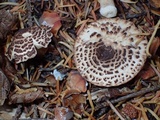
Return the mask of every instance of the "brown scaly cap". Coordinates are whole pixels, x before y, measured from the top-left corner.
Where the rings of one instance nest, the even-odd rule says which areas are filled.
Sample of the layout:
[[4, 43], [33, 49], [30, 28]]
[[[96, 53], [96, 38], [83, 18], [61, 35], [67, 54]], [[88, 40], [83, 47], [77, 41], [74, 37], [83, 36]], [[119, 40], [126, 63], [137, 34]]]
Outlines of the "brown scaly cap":
[[47, 26], [40, 26], [42, 27], [37, 26], [33, 26], [33, 27], [26, 28], [18, 31], [12, 38], [11, 41], [6, 49], [6, 55], [10, 61], [14, 59], [16, 63], [18, 63], [26, 61], [29, 59], [34, 58], [36, 56], [37, 52], [36, 48], [38, 49], [42, 48], [46, 48], [51, 41], [51, 37], [53, 36], [51, 32], [50, 33], [51, 28]]
[[134, 77], [137, 75], [137, 74], [141, 69], [145, 62], [147, 57], [146, 54], [146, 48], [147, 42], [146, 37], [137, 35], [137, 34], [141, 33], [132, 22], [124, 20], [117, 18], [114, 18], [110, 19], [105, 19], [99, 20], [96, 22], [94, 22], [87, 26], [80, 34], [77, 38], [74, 48], [75, 50], [75, 56], [74, 54], [76, 66], [79, 71], [84, 78], [90, 82], [96, 85], [101, 86], [111, 87], [112, 86], [117, 86], [125, 83], [129, 81]]

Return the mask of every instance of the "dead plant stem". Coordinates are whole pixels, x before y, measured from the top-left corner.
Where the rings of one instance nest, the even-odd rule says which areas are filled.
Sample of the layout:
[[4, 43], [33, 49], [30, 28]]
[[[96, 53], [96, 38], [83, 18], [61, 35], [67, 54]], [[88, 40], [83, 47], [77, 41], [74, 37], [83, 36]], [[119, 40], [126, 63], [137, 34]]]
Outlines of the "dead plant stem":
[[[117, 99], [110, 100], [110, 101], [112, 104], [117, 103], [121, 101], [122, 101], [136, 97], [142, 95], [147, 94], [145, 93], [156, 91], [160, 89], [160, 85], [156, 85], [158, 86], [155, 86], [141, 90], [127, 95], [125, 96], [123, 96]], [[101, 102], [103, 103], [98, 104], [95, 106], [95, 110], [97, 110], [104, 107], [109, 106], [108, 102], [106, 100], [105, 102]]]
[[111, 108], [117, 115], [121, 120], [125, 120], [122, 116], [113, 105], [108, 99], [107, 102]]

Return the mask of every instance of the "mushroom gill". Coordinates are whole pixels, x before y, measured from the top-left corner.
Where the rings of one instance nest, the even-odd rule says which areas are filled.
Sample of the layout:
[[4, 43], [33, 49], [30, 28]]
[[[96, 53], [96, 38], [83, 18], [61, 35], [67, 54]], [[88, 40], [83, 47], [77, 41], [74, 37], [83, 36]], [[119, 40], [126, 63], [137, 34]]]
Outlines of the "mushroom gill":
[[51, 28], [47, 26], [33, 26], [31, 27], [19, 30], [12, 38], [10, 43], [8, 44], [6, 49], [6, 53], [5, 53], [9, 60], [13, 60], [14, 59], [16, 63], [18, 63], [26, 61], [29, 59], [33, 58], [37, 55], [37, 51], [36, 48], [38, 49], [42, 48], [46, 48], [51, 41], [51, 37], [53, 36], [51, 32], [50, 33]]
[[84, 78], [90, 82], [96, 85], [101, 86], [111, 87], [112, 86], [117, 86], [125, 83], [129, 81], [136, 76], [143, 66], [147, 57], [146, 54], [146, 46], [148, 42], [147, 41], [146, 37], [137, 35], [142, 32], [141, 31], [137, 29], [137, 28], [132, 22], [124, 20], [117, 18], [110, 18], [106, 19], [102, 19], [92, 23], [85, 28], [79, 35], [75, 43], [75, 56], [74, 54], [76, 66], [79, 71]]

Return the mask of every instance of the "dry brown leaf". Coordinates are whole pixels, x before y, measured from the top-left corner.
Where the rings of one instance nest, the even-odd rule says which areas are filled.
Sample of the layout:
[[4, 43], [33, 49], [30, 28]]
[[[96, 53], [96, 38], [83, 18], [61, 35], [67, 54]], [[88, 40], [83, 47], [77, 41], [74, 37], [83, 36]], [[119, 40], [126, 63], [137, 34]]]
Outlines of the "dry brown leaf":
[[138, 117], [138, 110], [133, 107], [130, 103], [128, 103], [122, 108], [122, 112], [126, 115], [132, 119], [134, 119]]
[[63, 100], [63, 106], [68, 107], [69, 107], [73, 108], [75, 112], [81, 114], [81, 113], [84, 109], [83, 105], [86, 103], [86, 97], [80, 94], [73, 94], [69, 96], [61, 100]]
[[10, 96], [9, 101], [10, 104], [21, 103], [30, 103], [36, 100], [44, 97], [44, 92], [41, 90], [36, 90], [38, 91], [27, 92], [21, 93], [23, 94], [16, 93]]
[[53, 84], [55, 86], [57, 81], [56, 80], [54, 76], [53, 75], [49, 75], [45, 77], [46, 79], [46, 81], [44, 82], [51, 84]]
[[68, 90], [68, 89], [64, 91], [63, 92], [61, 96], [62, 96], [62, 99], [64, 99], [74, 94], [80, 94], [80, 92], [76, 90]]
[[4, 111], [0, 111], [0, 119], [5, 120], [11, 120], [12, 118], [12, 117], [8, 112]]
[[155, 55], [160, 45], [160, 37], [155, 37], [157, 38], [154, 38], [150, 47], [150, 53], [153, 55]]
[[69, 108], [61, 107], [57, 107], [57, 105], [54, 111], [55, 115], [55, 119], [53, 120], [69, 120], [73, 117], [73, 113]]
[[156, 8], [160, 8], [160, 0], [150, 0], [150, 5]]
[[10, 83], [8, 79], [5, 75], [1, 69], [0, 70], [0, 106], [4, 104], [5, 101], [10, 90]]
[[69, 88], [69, 89], [73, 90], [71, 89], [75, 90], [78, 90], [80, 92], [86, 92], [87, 88], [86, 84], [87, 84], [85, 79], [82, 77], [78, 71], [71, 71], [68, 76], [67, 81], [68, 79], [67, 84]]
[[160, 11], [158, 10], [151, 10], [152, 13], [158, 16], [160, 16]]
[[144, 67], [140, 72], [138, 75], [139, 77], [145, 80], [150, 78], [156, 75], [155, 71], [153, 69], [150, 65], [146, 63]]
[[4, 41], [8, 33], [11, 29], [11, 27], [15, 24], [16, 18], [13, 14], [6, 10], [2, 10], [4, 9], [0, 10], [0, 39], [3, 39], [1, 40], [0, 41], [0, 42], [4, 42], [2, 41], [6, 42]]
[[52, 26], [52, 28], [51, 32], [56, 36], [58, 31], [60, 28], [62, 24], [61, 25], [60, 17], [56, 12], [52, 11], [44, 11], [42, 15], [39, 20], [40, 24], [44, 23], [42, 24], [44, 24], [45, 21], [45, 25], [46, 24], [50, 26]]

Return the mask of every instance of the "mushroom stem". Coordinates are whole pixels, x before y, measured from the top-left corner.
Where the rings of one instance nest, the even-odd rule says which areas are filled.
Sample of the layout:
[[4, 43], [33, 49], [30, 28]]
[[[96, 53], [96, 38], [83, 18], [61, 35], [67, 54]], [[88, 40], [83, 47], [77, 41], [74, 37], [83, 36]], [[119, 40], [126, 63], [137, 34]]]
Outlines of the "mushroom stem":
[[109, 18], [114, 17], [117, 15], [117, 8], [116, 8], [113, 0], [98, 0], [100, 4], [100, 14], [105, 17]]

